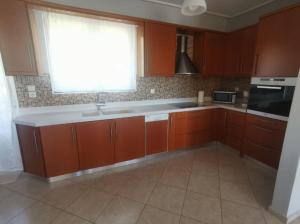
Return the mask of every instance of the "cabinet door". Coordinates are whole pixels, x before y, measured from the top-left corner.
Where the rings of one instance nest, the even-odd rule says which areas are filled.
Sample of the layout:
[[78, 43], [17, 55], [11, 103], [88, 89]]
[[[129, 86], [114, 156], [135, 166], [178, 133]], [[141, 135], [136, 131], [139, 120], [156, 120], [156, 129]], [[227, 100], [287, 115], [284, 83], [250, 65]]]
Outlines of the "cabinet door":
[[115, 161], [120, 162], [139, 158], [145, 156], [145, 124], [144, 117], [135, 117], [131, 118], [117, 119], [115, 121], [116, 128], [115, 126], [115, 139], [116, 137], [115, 146]]
[[256, 53], [256, 59], [254, 71], [254, 76], [297, 76], [299, 71], [300, 61], [299, 63], [300, 53], [300, 7], [299, 4], [297, 6], [288, 8], [288, 9], [263, 17], [259, 23], [257, 44]]
[[257, 31], [257, 25], [253, 26], [251, 26], [244, 29], [243, 28], [242, 41], [241, 53], [240, 70], [240, 74], [243, 76], [251, 76], [253, 73], [253, 69], [255, 54], [256, 41]]
[[14, 0], [0, 0], [0, 47], [5, 71], [7, 75], [32, 75], [37, 74], [34, 49], [33, 46], [33, 42], [26, 5], [24, 1]]
[[168, 121], [156, 121], [154, 122], [150, 122], [146, 123], [146, 154], [149, 155], [163, 152], [167, 151], [168, 133]]
[[80, 123], [76, 124], [77, 139], [80, 168], [81, 170], [88, 169], [113, 164], [114, 162], [114, 122], [111, 120], [107, 120], [103, 121], [91, 122]]
[[219, 109], [218, 112], [217, 132], [217, 140], [225, 144], [226, 142], [226, 138], [227, 122], [227, 111], [224, 109]]
[[238, 31], [232, 32], [228, 34], [227, 34], [226, 38], [224, 64], [224, 76], [239, 76], [240, 74], [241, 56], [242, 36], [242, 31]]
[[17, 129], [18, 137], [20, 145], [22, 158], [24, 169], [24, 171], [29, 173], [43, 177], [45, 177], [46, 176], [43, 155], [40, 143], [40, 138], [39, 129], [37, 128], [26, 126], [21, 125], [17, 125]]
[[40, 129], [41, 139], [43, 150], [45, 162], [47, 177], [57, 176], [78, 171], [79, 169], [79, 164], [77, 147], [76, 132], [75, 126], [71, 124], [67, 124], [63, 125], [58, 125], [41, 127]]
[[193, 60], [195, 65], [199, 71], [202, 71], [202, 74], [208, 76], [221, 76], [223, 73], [224, 48], [225, 40], [225, 34], [221, 33], [210, 32], [201, 33], [195, 34], [194, 43], [194, 58]]
[[176, 28], [175, 26], [157, 23], [150, 22], [146, 22], [145, 25], [145, 76], [173, 76], [175, 73], [175, 68], [176, 46]]

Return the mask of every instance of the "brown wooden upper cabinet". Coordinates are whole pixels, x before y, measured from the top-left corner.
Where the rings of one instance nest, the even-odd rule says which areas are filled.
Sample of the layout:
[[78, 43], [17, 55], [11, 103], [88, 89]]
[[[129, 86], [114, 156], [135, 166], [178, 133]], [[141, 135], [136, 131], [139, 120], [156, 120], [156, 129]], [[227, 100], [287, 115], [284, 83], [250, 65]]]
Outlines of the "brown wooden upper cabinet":
[[223, 74], [224, 48], [225, 39], [226, 35], [222, 33], [218, 32], [202, 32], [200, 33], [195, 33], [194, 38], [194, 48], [193, 61], [198, 70], [202, 75], [209, 76], [220, 76]]
[[254, 68], [254, 76], [297, 76], [299, 71], [300, 63], [300, 28], [300, 6], [298, 3], [297, 5], [275, 13], [262, 17], [259, 24], [258, 33], [256, 53], [256, 60]]
[[0, 49], [6, 75], [37, 75], [37, 69], [34, 49], [32, 36], [26, 4], [24, 1], [14, 0], [0, 0]]
[[172, 25], [165, 24], [152, 22], [145, 22], [145, 29], [144, 33], [145, 43], [145, 76], [173, 76], [175, 73], [176, 39], [176, 27]]
[[257, 30], [257, 25], [251, 26], [246, 28], [228, 33], [226, 37], [225, 49], [224, 66], [224, 76], [251, 76], [253, 72], [253, 67], [255, 55], [255, 49]]

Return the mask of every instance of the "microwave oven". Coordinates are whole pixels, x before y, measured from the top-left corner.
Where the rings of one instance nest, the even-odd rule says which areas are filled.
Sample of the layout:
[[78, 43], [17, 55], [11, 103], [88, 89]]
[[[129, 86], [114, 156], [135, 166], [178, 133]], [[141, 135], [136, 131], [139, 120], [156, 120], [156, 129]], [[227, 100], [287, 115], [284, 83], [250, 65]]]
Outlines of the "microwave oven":
[[218, 103], [235, 104], [236, 100], [236, 96], [237, 94], [236, 92], [226, 91], [214, 91], [213, 94], [213, 102]]

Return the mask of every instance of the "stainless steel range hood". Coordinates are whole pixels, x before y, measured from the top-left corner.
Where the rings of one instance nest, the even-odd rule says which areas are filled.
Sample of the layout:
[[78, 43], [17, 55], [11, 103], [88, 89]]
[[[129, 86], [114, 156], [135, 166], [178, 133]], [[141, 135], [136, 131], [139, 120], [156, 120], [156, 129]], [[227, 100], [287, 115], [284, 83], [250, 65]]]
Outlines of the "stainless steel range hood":
[[178, 35], [177, 38], [177, 43], [176, 62], [176, 66], [175, 73], [179, 75], [184, 75], [199, 74], [196, 68], [189, 57], [186, 52], [187, 48], [187, 40], [188, 36], [186, 35]]

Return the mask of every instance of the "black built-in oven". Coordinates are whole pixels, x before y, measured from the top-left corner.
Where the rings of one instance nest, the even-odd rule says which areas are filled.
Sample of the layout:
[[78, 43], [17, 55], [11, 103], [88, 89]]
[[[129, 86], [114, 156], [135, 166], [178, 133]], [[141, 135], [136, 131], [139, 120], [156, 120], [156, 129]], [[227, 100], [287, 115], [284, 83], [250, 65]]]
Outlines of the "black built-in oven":
[[247, 111], [254, 114], [261, 115], [269, 117], [275, 116], [282, 117], [288, 117], [289, 115], [294, 93], [296, 83], [297, 79], [295, 78], [251, 78], [251, 86], [249, 98]]

